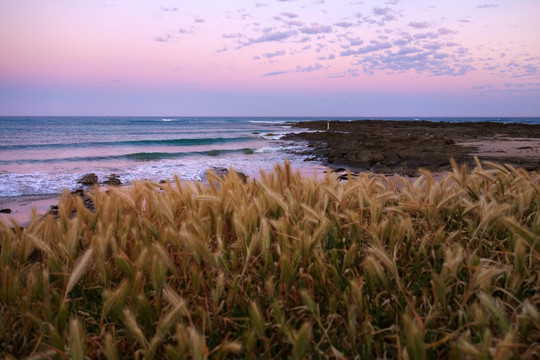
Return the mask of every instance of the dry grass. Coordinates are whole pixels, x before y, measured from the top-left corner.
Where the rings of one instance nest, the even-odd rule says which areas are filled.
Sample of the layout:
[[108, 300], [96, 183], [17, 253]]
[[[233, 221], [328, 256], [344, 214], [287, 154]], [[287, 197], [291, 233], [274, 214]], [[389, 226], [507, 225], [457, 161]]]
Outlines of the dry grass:
[[457, 166], [439, 182], [428, 173], [413, 183], [404, 178], [391, 179], [366, 174], [342, 183], [332, 174], [319, 181], [302, 177], [286, 164], [245, 184], [231, 172], [224, 180], [211, 175], [209, 187], [200, 185], [137, 183], [130, 189], [111, 189], [110, 194], [94, 193], [95, 213], [86, 210], [80, 198], [63, 195], [59, 218], [34, 219], [25, 229], [0, 225], [0, 355], [16, 358], [174, 358], [342, 358], [479, 359], [534, 358], [540, 356], [540, 180], [538, 174], [487, 163], [469, 172]]

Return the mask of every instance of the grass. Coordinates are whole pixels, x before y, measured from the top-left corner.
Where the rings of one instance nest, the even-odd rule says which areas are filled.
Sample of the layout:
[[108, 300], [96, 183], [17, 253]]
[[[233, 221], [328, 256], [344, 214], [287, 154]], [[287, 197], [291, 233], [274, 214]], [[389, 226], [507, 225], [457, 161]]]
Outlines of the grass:
[[176, 358], [329, 358], [478, 359], [537, 358], [540, 353], [540, 177], [535, 173], [491, 163], [480, 164], [472, 171], [456, 166], [438, 182], [426, 171], [418, 181], [365, 174], [342, 183], [331, 173], [320, 181], [302, 177], [286, 164], [245, 184], [232, 172], [223, 179], [211, 174], [209, 186], [184, 184], [177, 179], [171, 184], [137, 183], [131, 188], [111, 188], [108, 193], [94, 192], [95, 213], [87, 210], [79, 197], [64, 194], [59, 207], [59, 217], [34, 218], [27, 227], [0, 225], [0, 354], [8, 358], [108, 358]]

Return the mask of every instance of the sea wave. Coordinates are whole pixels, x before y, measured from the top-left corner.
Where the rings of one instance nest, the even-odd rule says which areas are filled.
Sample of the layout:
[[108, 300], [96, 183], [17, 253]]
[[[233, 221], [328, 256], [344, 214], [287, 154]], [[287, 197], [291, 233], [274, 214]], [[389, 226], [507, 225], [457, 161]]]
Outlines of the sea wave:
[[174, 139], [152, 140], [113, 141], [76, 143], [72, 142], [68, 143], [38, 144], [14, 145], [0, 145], [0, 150], [40, 149], [49, 148], [72, 148], [116, 146], [146, 146], [150, 145], [161, 146], [189, 146], [206, 145], [230, 143], [253, 140], [255, 137], [245, 136], [239, 137], [206, 138], [188, 138]]
[[253, 148], [241, 148], [237, 149], [213, 149], [205, 151], [181, 152], [141, 152], [115, 155], [93, 156], [80, 156], [44, 159], [26, 159], [0, 160], [0, 165], [22, 164], [45, 163], [76, 162], [91, 162], [110, 161], [126, 159], [137, 161], [151, 161], [171, 159], [193, 156], [220, 156], [230, 154], [240, 154], [249, 155], [254, 153]]
[[277, 120], [271, 121], [273, 120], [251, 120], [250, 123], [257, 124], [278, 124], [289, 123], [290, 121]]

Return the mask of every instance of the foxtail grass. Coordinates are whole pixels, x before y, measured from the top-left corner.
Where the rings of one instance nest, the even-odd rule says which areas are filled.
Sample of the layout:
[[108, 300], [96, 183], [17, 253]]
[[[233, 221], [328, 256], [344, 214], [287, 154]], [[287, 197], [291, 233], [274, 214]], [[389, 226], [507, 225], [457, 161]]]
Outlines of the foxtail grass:
[[139, 182], [130, 187], [90, 193], [96, 211], [87, 210], [79, 197], [64, 194], [59, 205], [59, 217], [35, 217], [26, 228], [0, 223], [0, 355], [9, 358], [140, 358], [202, 359], [211, 358], [330, 358], [477, 359], [538, 358], [540, 354], [540, 180], [538, 174], [493, 163], [480, 163], [472, 170], [457, 166], [438, 181], [427, 171], [417, 180], [366, 174], [342, 182], [332, 173], [319, 180], [303, 177], [286, 163], [245, 183], [232, 171], [222, 179], [210, 173], [208, 184], [186, 184], [177, 179], [165, 184]]

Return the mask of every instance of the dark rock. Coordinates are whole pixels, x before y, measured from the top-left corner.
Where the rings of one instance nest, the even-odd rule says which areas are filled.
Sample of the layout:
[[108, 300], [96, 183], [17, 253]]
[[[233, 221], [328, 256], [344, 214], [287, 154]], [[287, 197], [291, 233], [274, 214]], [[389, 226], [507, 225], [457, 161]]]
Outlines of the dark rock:
[[[223, 178], [230, 173], [228, 169], [221, 167], [214, 167], [210, 169], [212, 170], [211, 171], [215, 173], [218, 177]], [[235, 171], [233, 172], [244, 182], [242, 183], [247, 183], [248, 176], [241, 172]]]
[[[82, 188], [79, 188], [71, 192], [72, 195], [80, 196], [82, 199], [85, 206], [89, 211], [94, 212], [95, 212], [95, 206], [93, 202]], [[56, 208], [58, 208], [57, 205]]]
[[241, 172], [236, 172], [237, 176], [241, 179], [244, 184], [247, 183], [248, 176]]
[[222, 178], [229, 173], [228, 169], [221, 167], [214, 167], [211, 169], [218, 177]]
[[58, 205], [51, 205], [47, 213], [48, 214], [52, 215], [57, 218], [59, 217], [59, 209]]
[[12, 210], [8, 208], [4, 208], [6, 209], [0, 209], [0, 213], [9, 214], [11, 214]]
[[77, 181], [79, 183], [83, 185], [90, 185], [97, 184], [98, 182], [98, 178], [96, 174], [94, 173], [89, 173], [87, 174], [86, 174]]
[[108, 176], [104, 182], [103, 180], [103, 184], [113, 186], [118, 186], [122, 185], [122, 183], [118, 175], [114, 174], [112, 174]]

